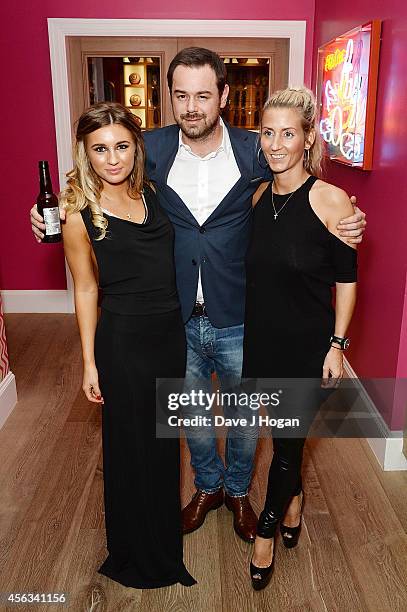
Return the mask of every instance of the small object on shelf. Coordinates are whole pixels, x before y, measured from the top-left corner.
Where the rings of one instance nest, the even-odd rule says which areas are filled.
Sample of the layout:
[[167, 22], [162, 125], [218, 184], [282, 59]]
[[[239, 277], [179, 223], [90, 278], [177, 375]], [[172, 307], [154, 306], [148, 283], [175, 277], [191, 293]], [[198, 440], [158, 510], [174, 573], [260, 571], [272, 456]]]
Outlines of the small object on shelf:
[[152, 90], [152, 103], [153, 107], [157, 107], [159, 104], [159, 97], [157, 88], [153, 87]]
[[261, 109], [268, 96], [269, 82], [269, 70], [270, 58], [238, 58], [235, 56], [231, 65], [225, 64], [227, 71], [227, 77], [230, 88], [228, 100], [228, 106], [224, 113], [225, 118], [233, 125], [237, 127], [243, 127], [247, 129], [258, 129], [260, 121]]
[[124, 98], [126, 106], [132, 110], [137, 122], [143, 130], [147, 130], [159, 127], [162, 120], [160, 104], [161, 100], [160, 93], [160, 58], [156, 57], [133, 57], [125, 59], [130, 59], [132, 63], [137, 65], [123, 65], [123, 78]]
[[130, 57], [128, 58], [131, 64], [137, 64], [139, 62], [140, 58], [141, 57]]
[[141, 82], [141, 78], [140, 74], [136, 73], [131, 73], [129, 76], [129, 80], [131, 84], [136, 85], [137, 85]]
[[105, 101], [114, 102], [116, 101], [115, 90], [115, 85], [113, 81], [104, 81], [104, 99]]
[[151, 97], [150, 104], [153, 108], [152, 121], [152, 126], [151, 123], [151, 114], [149, 119], [147, 121], [147, 125], [150, 127], [154, 127], [159, 125], [160, 121], [159, 104], [160, 104], [159, 93], [159, 86], [158, 75], [155, 70], [150, 72], [151, 80]]
[[134, 95], [130, 96], [130, 104], [133, 106], [139, 106], [141, 103], [141, 96], [138, 94], [132, 94]]

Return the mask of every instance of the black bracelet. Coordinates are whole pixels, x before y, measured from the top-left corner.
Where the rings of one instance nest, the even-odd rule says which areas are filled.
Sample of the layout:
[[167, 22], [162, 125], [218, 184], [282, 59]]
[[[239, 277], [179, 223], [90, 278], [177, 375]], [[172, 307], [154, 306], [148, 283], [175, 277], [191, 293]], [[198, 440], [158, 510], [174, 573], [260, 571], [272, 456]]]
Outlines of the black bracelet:
[[342, 351], [345, 349], [342, 349], [342, 348], [338, 346], [334, 346], [333, 344], [329, 345], [332, 347], [330, 348], [336, 348], [338, 350]]

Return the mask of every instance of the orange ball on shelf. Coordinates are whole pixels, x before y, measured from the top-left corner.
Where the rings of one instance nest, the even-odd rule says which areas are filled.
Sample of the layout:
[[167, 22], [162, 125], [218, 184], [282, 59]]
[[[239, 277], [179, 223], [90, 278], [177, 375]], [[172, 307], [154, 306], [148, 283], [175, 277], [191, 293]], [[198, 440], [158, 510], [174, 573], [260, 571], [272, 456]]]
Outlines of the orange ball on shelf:
[[137, 85], [141, 82], [141, 78], [140, 74], [136, 73], [131, 73], [129, 76], [129, 80], [131, 84], [136, 85]]
[[133, 106], [139, 106], [141, 103], [141, 96], [138, 94], [132, 94], [134, 95], [130, 96], [130, 104]]

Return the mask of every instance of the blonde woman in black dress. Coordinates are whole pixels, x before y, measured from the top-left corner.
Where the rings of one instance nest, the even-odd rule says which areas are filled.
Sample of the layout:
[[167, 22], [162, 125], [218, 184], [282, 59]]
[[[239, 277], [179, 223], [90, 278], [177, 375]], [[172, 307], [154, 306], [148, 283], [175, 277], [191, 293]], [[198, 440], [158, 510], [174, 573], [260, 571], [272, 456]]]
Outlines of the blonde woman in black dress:
[[[195, 583], [183, 564], [181, 517], [179, 490], [179, 445], [177, 439], [157, 439], [155, 425], [155, 377], [180, 378], [184, 376], [186, 352], [184, 330], [176, 291], [173, 255], [173, 230], [144, 174], [144, 148], [140, 129], [129, 111], [115, 103], [100, 103], [83, 112], [77, 127], [74, 168], [68, 175], [68, 184], [60, 199], [67, 212], [63, 233], [65, 252], [75, 285], [75, 302], [84, 362], [83, 389], [89, 401], [102, 404], [102, 418], [105, 519], [108, 557], [98, 571], [123, 585], [138, 588], [156, 588], [178, 583], [189, 586]], [[102, 288], [101, 317], [97, 322], [98, 287]]]
[[[261, 124], [261, 153], [273, 172], [273, 181], [261, 185], [255, 195], [252, 236], [247, 255], [247, 283], [243, 369], [243, 376], [250, 378], [296, 378], [305, 381], [297, 391], [293, 388], [282, 398], [279, 416], [298, 415], [302, 420], [301, 437], [282, 437], [273, 428], [273, 459], [270, 467], [265, 505], [259, 519], [250, 571], [253, 587], [258, 590], [266, 586], [272, 574], [274, 555], [274, 535], [279, 522], [284, 545], [289, 548], [296, 545], [300, 534], [303, 493], [301, 467], [305, 436], [320, 405], [324, 391], [321, 387], [331, 388], [337, 385], [343, 374], [343, 351], [349, 343], [345, 335], [353, 313], [356, 296], [356, 250], [339, 236], [337, 226], [340, 219], [352, 214], [353, 206], [343, 190], [318, 179], [321, 156], [321, 145], [316, 125], [316, 105], [312, 92], [306, 89], [288, 89], [273, 94], [264, 107]], [[336, 304], [333, 308], [331, 289], [336, 286]]]

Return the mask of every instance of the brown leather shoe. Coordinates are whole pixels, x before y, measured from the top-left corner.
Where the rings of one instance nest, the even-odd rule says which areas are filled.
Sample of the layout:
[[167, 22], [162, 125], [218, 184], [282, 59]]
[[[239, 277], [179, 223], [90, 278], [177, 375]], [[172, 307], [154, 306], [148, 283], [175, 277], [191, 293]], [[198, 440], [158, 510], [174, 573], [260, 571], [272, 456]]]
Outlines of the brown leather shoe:
[[196, 530], [204, 523], [207, 513], [211, 510], [217, 509], [223, 504], [224, 498], [224, 494], [223, 489], [220, 489], [213, 493], [207, 493], [201, 490], [197, 490], [193, 496], [190, 503], [182, 510], [182, 525], [184, 534], [190, 533]]
[[255, 539], [258, 519], [250, 503], [249, 496], [233, 497], [225, 494], [225, 504], [228, 509], [233, 512], [234, 518], [234, 529], [238, 536], [246, 542], [253, 543]]

